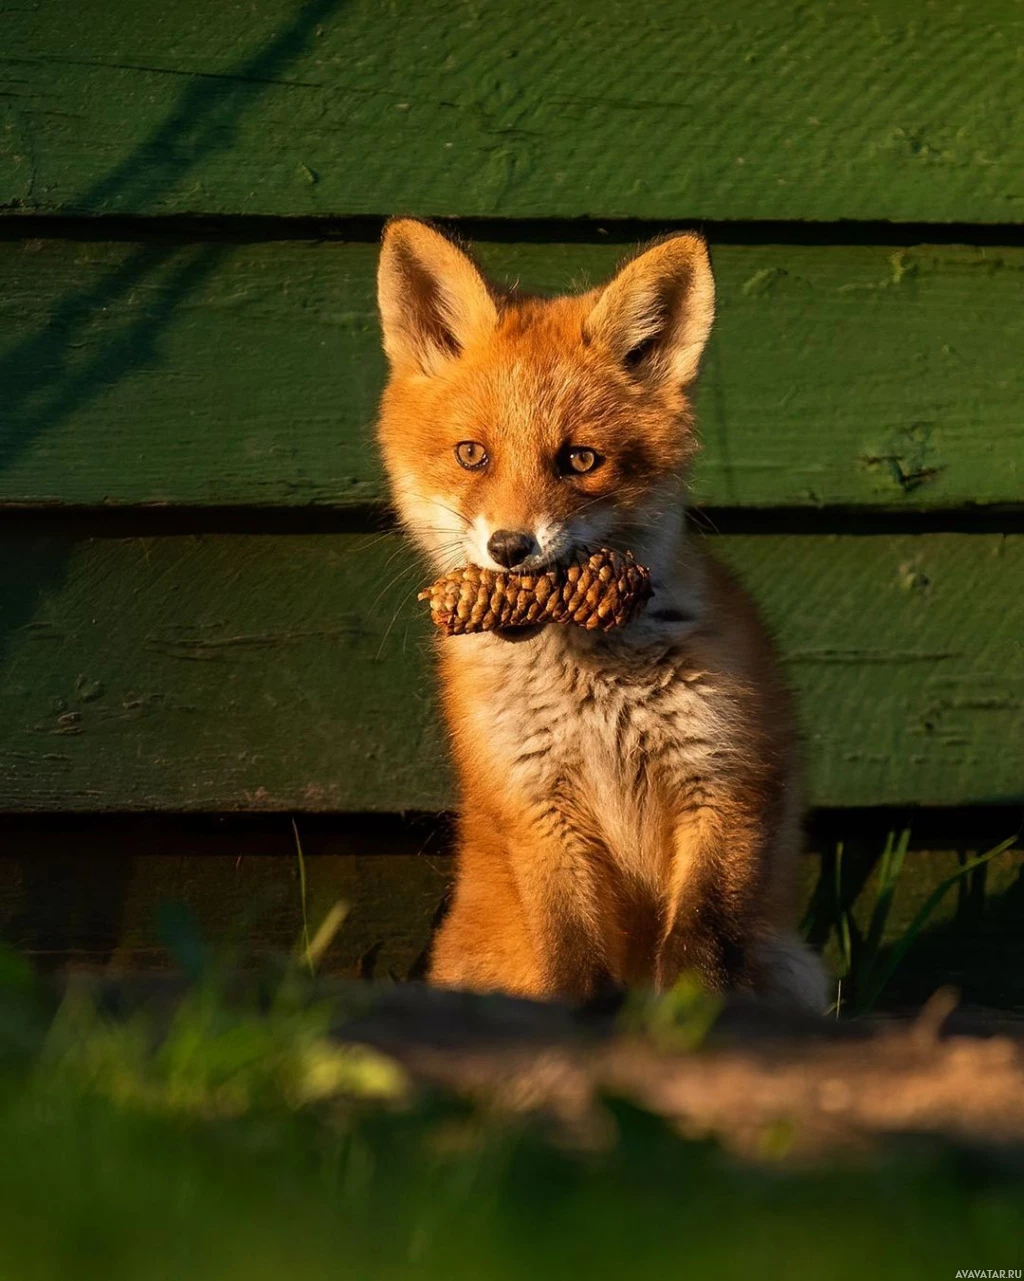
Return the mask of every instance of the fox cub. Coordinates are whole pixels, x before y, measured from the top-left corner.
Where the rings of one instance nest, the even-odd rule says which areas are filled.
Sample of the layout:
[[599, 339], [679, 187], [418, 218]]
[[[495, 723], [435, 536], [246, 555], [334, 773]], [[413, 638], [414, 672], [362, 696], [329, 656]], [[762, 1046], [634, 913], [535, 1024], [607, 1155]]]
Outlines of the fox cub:
[[684, 529], [686, 475], [697, 448], [690, 397], [714, 314], [714, 283], [706, 246], [696, 234], [677, 235], [632, 258], [608, 284], [579, 295], [543, 299], [496, 288], [457, 245], [425, 223], [401, 218], [386, 226], [379, 268], [379, 303], [390, 376], [381, 404], [379, 435], [396, 507], [406, 528], [440, 574], [460, 564], [529, 572], [591, 547], [629, 550], [651, 570], [653, 594], [640, 618], [606, 635], [564, 625], [440, 639], [440, 684], [460, 782], [457, 876], [451, 908], [435, 940], [429, 977], [439, 985], [584, 1000], [611, 983], [665, 988], [689, 970], [714, 990], [743, 989], [808, 1009], [824, 1009], [826, 984], [817, 960], [788, 932], [802, 808], [790, 701], [756, 610], [740, 587]]

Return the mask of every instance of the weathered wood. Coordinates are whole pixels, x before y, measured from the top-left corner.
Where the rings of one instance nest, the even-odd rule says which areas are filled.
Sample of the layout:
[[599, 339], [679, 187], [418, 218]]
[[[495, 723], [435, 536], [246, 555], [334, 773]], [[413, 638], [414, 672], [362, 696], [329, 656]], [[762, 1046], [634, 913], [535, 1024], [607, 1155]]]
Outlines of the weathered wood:
[[[168, 970], [175, 964], [173, 940], [160, 913], [168, 905], [184, 905], [211, 956], [245, 966], [294, 951], [303, 939], [303, 902], [296, 839], [288, 816], [217, 820], [118, 815], [0, 819], [0, 935], [43, 968], [71, 967], [115, 973]], [[348, 906], [344, 923], [321, 962], [327, 972], [355, 977], [405, 978], [417, 972], [451, 873], [445, 825], [381, 815], [369, 821], [348, 815], [327, 821], [302, 816], [297, 823], [305, 865], [306, 888], [305, 919], [312, 934], [339, 901]]]
[[[103, 540], [8, 535], [0, 545], [0, 810], [385, 810], [442, 808], [452, 800], [428, 670], [428, 623], [412, 599], [424, 575], [391, 536], [236, 536]], [[720, 537], [714, 544], [752, 585], [775, 627], [802, 702], [814, 803], [836, 805], [1010, 803], [1024, 799], [1024, 675], [1021, 602], [1024, 598], [1024, 537], [931, 535], [918, 537]]]
[[[175, 856], [138, 855], [128, 850], [88, 865], [78, 858], [55, 863], [34, 850], [17, 857], [0, 854], [0, 914], [6, 942], [42, 968], [72, 967], [117, 973], [171, 970], [175, 965], [175, 939], [160, 918], [170, 904], [185, 905], [213, 959], [234, 956], [244, 967], [299, 950], [303, 937], [302, 905], [295, 859], [253, 857], [240, 847], [237, 855], [196, 859], [188, 849]], [[307, 858], [307, 920], [311, 937], [335, 904], [346, 903], [348, 912], [321, 965], [326, 972], [354, 977], [404, 979], [421, 975], [433, 920], [445, 895], [449, 860], [402, 855], [390, 857], [352, 855]]]
[[[212, 957], [233, 956], [242, 967], [291, 952], [302, 944], [303, 903], [296, 844], [290, 823], [284, 816], [210, 830], [167, 815], [147, 824], [122, 816], [88, 823], [0, 823], [0, 929], [5, 940], [43, 967], [71, 966], [118, 973], [170, 969], [174, 964], [174, 941], [160, 915], [167, 905], [184, 905]], [[344, 922], [322, 961], [325, 971], [354, 977], [405, 978], [417, 971], [450, 876], [450, 855], [437, 840], [425, 841], [421, 823], [401, 825], [383, 815], [373, 826], [347, 818], [328, 827], [299, 819], [306, 878], [305, 918], [311, 935], [339, 901], [348, 907]]]
[[1015, 0], [989, 0], [983, 7], [910, 0], [740, 0], [666, 7], [660, 0], [554, 0], [543, 7], [525, 0], [471, 7], [434, 0], [379, 5], [375, 0], [263, 0], [244, 4], [178, 0], [173, 13], [120, 0], [85, 6], [78, 0], [46, 0], [5, 11], [0, 124], [0, 203], [13, 211], [343, 213], [382, 212], [643, 217], [1017, 221], [1024, 196], [1024, 100], [1018, 56], [1024, 21]]
[[[40, 240], [0, 245], [0, 503], [361, 504], [382, 494], [371, 431], [383, 372], [374, 302], [374, 243], [191, 243], [155, 238], [131, 245]], [[705, 451], [697, 475], [697, 500], [711, 506], [887, 505], [906, 509], [1024, 501], [1024, 309], [1020, 305], [1024, 249], [749, 246], [715, 247], [721, 310], [698, 402]], [[552, 292], [603, 278], [629, 246], [573, 244], [483, 244], [480, 256], [496, 277]]]

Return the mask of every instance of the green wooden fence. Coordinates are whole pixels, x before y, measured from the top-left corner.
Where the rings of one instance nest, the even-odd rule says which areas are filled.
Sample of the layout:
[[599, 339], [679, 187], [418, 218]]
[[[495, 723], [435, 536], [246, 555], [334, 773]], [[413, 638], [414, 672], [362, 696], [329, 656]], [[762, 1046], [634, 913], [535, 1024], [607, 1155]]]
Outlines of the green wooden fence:
[[1024, 786], [1024, 8], [1015, 0], [939, 5], [926, 0], [507, 1], [403, 0], [177, 0], [166, 6], [43, 0], [1, 12], [0, 60], [0, 811], [29, 813], [437, 811], [452, 803], [431, 685], [425, 624], [413, 602], [419, 570], [391, 535], [371, 539], [383, 490], [371, 432], [383, 371], [372, 289], [380, 219], [394, 211], [456, 219], [495, 276], [552, 291], [599, 279], [637, 242], [670, 226], [704, 226], [712, 244], [721, 304], [698, 403], [704, 447], [695, 492], [717, 546], [763, 601], [800, 696], [815, 806], [1021, 806]]

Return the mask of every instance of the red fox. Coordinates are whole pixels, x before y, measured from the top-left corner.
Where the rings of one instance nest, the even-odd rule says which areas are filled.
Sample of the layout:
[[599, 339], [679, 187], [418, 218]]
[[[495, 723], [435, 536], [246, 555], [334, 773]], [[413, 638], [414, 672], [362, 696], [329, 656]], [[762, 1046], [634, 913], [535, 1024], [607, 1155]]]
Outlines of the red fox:
[[714, 282], [705, 242], [693, 233], [666, 238], [627, 262], [608, 284], [578, 295], [544, 299], [496, 288], [457, 244], [423, 222], [401, 218], [386, 225], [379, 267], [379, 304], [390, 377], [380, 405], [379, 436], [394, 502], [406, 530], [441, 573], [463, 564], [535, 572], [589, 547], [628, 550], [650, 569], [653, 594], [640, 618], [607, 635], [564, 624], [440, 639], [440, 685], [460, 783], [457, 870], [451, 908], [434, 941], [428, 977], [438, 985], [585, 1001], [610, 984], [667, 988], [688, 970], [712, 990], [743, 989], [807, 1009], [824, 1010], [826, 981], [817, 959], [789, 931], [801, 815], [798, 754], [790, 700], [756, 609], [741, 588], [684, 528], [685, 479], [697, 449], [690, 395], [714, 315]]

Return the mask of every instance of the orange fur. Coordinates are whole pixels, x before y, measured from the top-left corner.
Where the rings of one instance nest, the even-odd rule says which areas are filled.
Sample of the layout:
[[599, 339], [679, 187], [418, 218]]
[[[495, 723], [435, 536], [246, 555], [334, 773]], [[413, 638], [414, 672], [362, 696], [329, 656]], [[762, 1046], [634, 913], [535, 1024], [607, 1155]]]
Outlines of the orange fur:
[[[441, 572], [469, 560], [494, 567], [495, 531], [520, 531], [530, 546], [528, 567], [543, 565], [582, 545], [628, 548], [653, 569], [654, 597], [640, 619], [606, 636], [555, 626], [516, 636], [489, 634], [439, 639], [441, 689], [460, 781], [458, 870], [452, 906], [435, 942], [430, 975], [438, 984], [585, 999], [607, 982], [665, 986], [690, 969], [715, 989], [742, 987], [813, 1008], [823, 1005], [823, 980], [817, 964], [788, 933], [800, 812], [797, 750], [789, 699], [757, 612], [740, 587], [683, 529], [686, 472], [696, 451], [690, 394], [713, 315], [714, 286], [704, 243], [693, 234], [670, 238], [630, 261], [603, 289], [546, 300], [498, 292], [460, 249], [426, 224], [400, 219], [387, 226], [381, 258], [379, 296], [391, 376], [382, 401], [379, 436], [397, 508], [409, 532]], [[579, 475], [564, 460], [581, 448], [598, 462]], [[469, 441], [480, 466], [460, 466], [455, 451]]]

